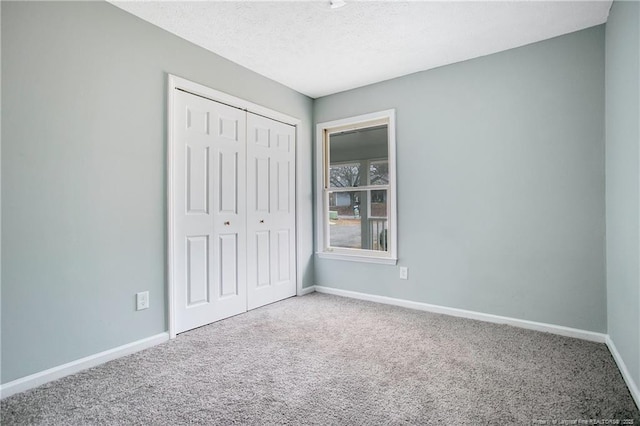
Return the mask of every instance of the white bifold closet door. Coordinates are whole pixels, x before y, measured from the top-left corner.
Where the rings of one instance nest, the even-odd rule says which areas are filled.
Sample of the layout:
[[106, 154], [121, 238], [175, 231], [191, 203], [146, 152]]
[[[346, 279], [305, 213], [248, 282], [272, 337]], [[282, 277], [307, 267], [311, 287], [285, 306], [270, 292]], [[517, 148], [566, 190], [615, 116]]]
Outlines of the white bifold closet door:
[[246, 202], [245, 197], [246, 177], [246, 113], [240, 110], [177, 90], [174, 99], [174, 146], [173, 159], [174, 251], [173, 268], [175, 280], [175, 324], [178, 333], [246, 311]]
[[296, 294], [295, 265], [295, 127], [248, 112], [247, 121], [247, 185], [249, 197], [247, 201], [248, 263], [247, 275], [248, 295], [248, 308], [251, 309], [292, 296]]
[[174, 94], [172, 133], [172, 161], [173, 167], [171, 189], [173, 227], [172, 234], [173, 257], [172, 262], [174, 321], [176, 333], [191, 329], [244, 312], [249, 309], [295, 295], [295, 226], [294, 169], [295, 128], [251, 113], [178, 90]]

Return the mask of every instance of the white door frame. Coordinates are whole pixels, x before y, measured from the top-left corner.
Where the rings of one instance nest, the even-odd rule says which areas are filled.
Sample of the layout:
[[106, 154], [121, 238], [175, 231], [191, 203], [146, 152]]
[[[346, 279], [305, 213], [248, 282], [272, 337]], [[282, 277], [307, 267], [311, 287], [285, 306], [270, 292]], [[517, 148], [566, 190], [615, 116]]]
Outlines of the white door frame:
[[[172, 154], [175, 141], [173, 139], [173, 111], [175, 90], [178, 89], [218, 102], [288, 124], [295, 127], [296, 145], [299, 141], [300, 119], [287, 115], [202, 85], [168, 73], [167, 108], [167, 181], [167, 262], [166, 266], [167, 280], [167, 306], [169, 335], [171, 339], [176, 337], [174, 297], [175, 286], [172, 267], [174, 255], [173, 238], [174, 233], [173, 226], [173, 191], [172, 184], [174, 171]], [[301, 260], [299, 255], [300, 235], [298, 228], [300, 221], [300, 211], [298, 207], [298, 174], [301, 170], [298, 166], [299, 154], [301, 150], [296, 148], [294, 194], [296, 210], [296, 265], [296, 295], [302, 295]]]

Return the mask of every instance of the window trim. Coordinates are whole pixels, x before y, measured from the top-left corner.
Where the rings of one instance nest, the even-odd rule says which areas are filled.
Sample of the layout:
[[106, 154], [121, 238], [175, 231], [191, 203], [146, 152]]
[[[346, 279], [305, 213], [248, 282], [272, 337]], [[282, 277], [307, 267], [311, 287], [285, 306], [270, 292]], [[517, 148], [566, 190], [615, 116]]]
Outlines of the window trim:
[[[381, 111], [316, 124], [316, 165], [315, 169], [316, 183], [316, 219], [315, 223], [316, 241], [316, 255], [321, 258], [393, 265], [397, 265], [397, 198], [396, 175], [396, 162], [395, 109]], [[389, 251], [379, 251], [360, 249], [327, 247], [329, 226], [328, 222], [329, 196], [327, 191], [333, 191], [337, 188], [326, 187], [329, 183], [328, 179], [329, 161], [328, 154], [329, 150], [328, 135], [332, 133], [366, 128], [383, 124], [387, 124], [388, 144], [389, 182], [388, 187], [388, 226], [390, 237], [387, 242]]]

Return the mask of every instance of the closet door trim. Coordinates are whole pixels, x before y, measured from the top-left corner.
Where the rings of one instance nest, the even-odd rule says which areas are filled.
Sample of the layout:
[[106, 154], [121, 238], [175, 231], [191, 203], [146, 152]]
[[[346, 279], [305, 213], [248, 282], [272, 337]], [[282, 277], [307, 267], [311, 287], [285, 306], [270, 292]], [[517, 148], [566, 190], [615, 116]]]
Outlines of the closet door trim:
[[[166, 180], [167, 194], [167, 259], [166, 263], [167, 285], [167, 310], [169, 334], [172, 339], [176, 337], [175, 314], [175, 308], [173, 266], [174, 253], [173, 240], [174, 231], [173, 204], [174, 196], [172, 187], [174, 168], [172, 154], [174, 146], [173, 135], [173, 121], [174, 94], [179, 90], [255, 114], [290, 125], [295, 126], [295, 140], [299, 141], [299, 131], [301, 120], [296, 118], [208, 87], [172, 74], [167, 74], [167, 153], [167, 176]], [[302, 295], [302, 286], [299, 250], [300, 246], [300, 234], [297, 229], [297, 224], [300, 223], [297, 192], [298, 163], [297, 158], [299, 150], [296, 150], [296, 164], [294, 189], [296, 210], [296, 288], [297, 295]]]

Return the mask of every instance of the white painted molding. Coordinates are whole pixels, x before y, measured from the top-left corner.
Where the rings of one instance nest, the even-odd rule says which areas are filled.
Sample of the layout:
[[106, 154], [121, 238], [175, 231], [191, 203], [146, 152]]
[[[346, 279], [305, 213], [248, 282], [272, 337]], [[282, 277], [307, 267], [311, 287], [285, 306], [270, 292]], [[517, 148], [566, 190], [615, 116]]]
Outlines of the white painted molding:
[[482, 321], [500, 324], [505, 324], [521, 328], [544, 332], [601, 343], [605, 343], [607, 335], [606, 334], [594, 332], [556, 325], [525, 320], [448, 307], [407, 300], [350, 291], [321, 286], [313, 286], [317, 292], [352, 298], [386, 304], [435, 313], [443, 314]]
[[315, 288], [315, 286], [311, 286], [307, 287], [301, 288], [299, 292], [298, 291], [298, 296], [302, 296], [316, 291]]
[[167, 305], [168, 331], [170, 339], [175, 339], [177, 334], [175, 323], [175, 306], [173, 290], [174, 285], [173, 272], [174, 247], [173, 243], [174, 227], [174, 202], [174, 191], [172, 183], [174, 179], [174, 170], [173, 157], [172, 153], [174, 149], [174, 126], [172, 117], [173, 113], [173, 106], [175, 102], [175, 90], [178, 84], [175, 76], [169, 74], [167, 80], [167, 103], [166, 118], [167, 132], [166, 136], [167, 140], [166, 163], [167, 172], [165, 186], [166, 184], [167, 208], [166, 212], [167, 218], [166, 226], [167, 228], [167, 235], [166, 239], [167, 247], [167, 254], [165, 266], [167, 275], [166, 285], [167, 293]]
[[[316, 124], [315, 152], [316, 200], [316, 216], [317, 220], [315, 224], [316, 246], [316, 255], [321, 258], [393, 265], [397, 265], [397, 249], [398, 245], [397, 230], [397, 195], [396, 172], [396, 109], [385, 110]], [[365, 128], [374, 125], [379, 125], [384, 123], [388, 125], [388, 178], [388, 225], [389, 229], [388, 252], [379, 252], [368, 250], [343, 248], [339, 247], [328, 247], [329, 239], [329, 225], [325, 216], [328, 203], [328, 188], [325, 188], [325, 170], [328, 166], [328, 162], [325, 137], [327, 131], [345, 131]]]
[[335, 253], [329, 252], [317, 252], [316, 254], [318, 258], [330, 259], [348, 261], [365, 263], [369, 263], [391, 265], [397, 265], [397, 258], [387, 257], [378, 257], [374, 254], [369, 256], [358, 255], [348, 254], [344, 252]]
[[169, 334], [165, 332], [89, 356], [55, 367], [0, 385], [0, 399], [22, 392], [61, 378], [124, 356], [132, 354], [159, 344], [169, 340]]
[[168, 74], [169, 87], [172, 89], [176, 88], [181, 89], [196, 95], [243, 110], [294, 126], [299, 126], [302, 120], [288, 115], [245, 100], [203, 85], [172, 74]]
[[608, 334], [606, 337], [606, 344], [610, 351], [621, 373], [638, 408], [640, 408], [640, 390], [637, 384], [632, 377], [625, 363], [612, 340]]

